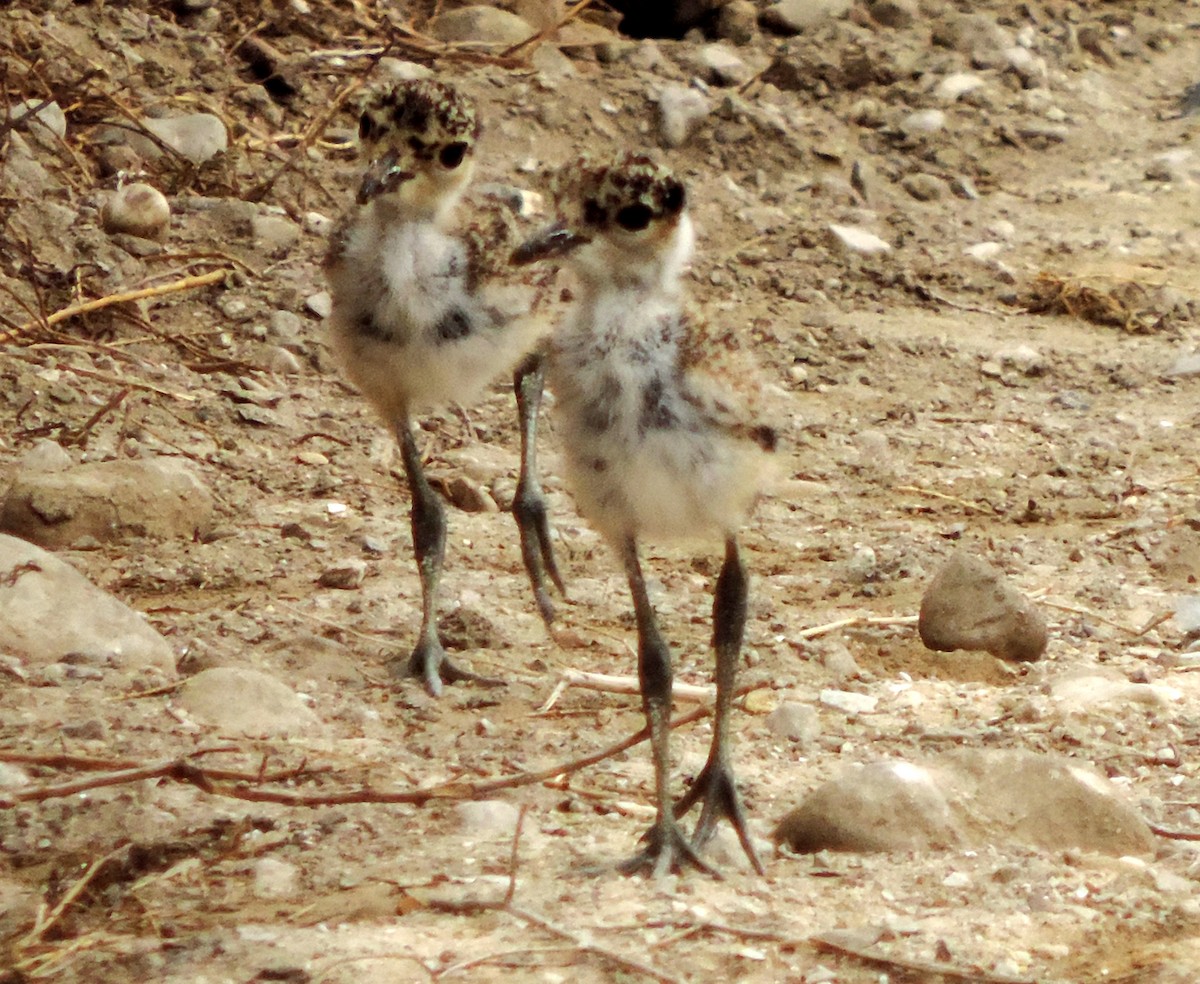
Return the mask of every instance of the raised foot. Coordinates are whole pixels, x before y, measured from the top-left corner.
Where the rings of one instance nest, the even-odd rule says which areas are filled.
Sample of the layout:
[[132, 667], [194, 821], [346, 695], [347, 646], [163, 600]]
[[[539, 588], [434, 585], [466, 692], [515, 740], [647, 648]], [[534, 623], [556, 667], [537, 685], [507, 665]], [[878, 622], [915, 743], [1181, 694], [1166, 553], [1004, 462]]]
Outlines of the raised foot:
[[552, 544], [546, 502], [539, 488], [527, 488], [523, 486], [518, 488], [512, 509], [519, 531], [523, 560], [532, 585], [539, 611], [548, 630], [554, 621], [556, 613], [554, 604], [550, 597], [547, 580], [555, 587], [561, 596], [566, 597], [565, 586], [557, 566]]
[[617, 869], [622, 873], [628, 875], [646, 872], [659, 879], [670, 873], [679, 871], [686, 866], [696, 869], [717, 879], [722, 879], [720, 872], [701, 858], [672, 816], [659, 819], [645, 835], [646, 847], [632, 858], [618, 864]]
[[422, 640], [415, 648], [407, 664], [404, 668], [403, 675], [421, 679], [426, 690], [429, 694], [436, 697], [442, 694], [444, 684], [452, 684], [462, 682], [472, 682], [491, 687], [505, 685], [503, 680], [483, 676], [461, 668], [450, 660], [440, 642], [435, 640]]
[[759, 859], [748, 831], [745, 812], [736, 786], [731, 765], [716, 757], [710, 759], [686, 793], [675, 803], [674, 812], [675, 818], [681, 818], [698, 802], [702, 802], [702, 809], [690, 845], [694, 850], [701, 851], [713, 835], [719, 820], [726, 819], [730, 822], [749, 861], [759, 876], [766, 873]]

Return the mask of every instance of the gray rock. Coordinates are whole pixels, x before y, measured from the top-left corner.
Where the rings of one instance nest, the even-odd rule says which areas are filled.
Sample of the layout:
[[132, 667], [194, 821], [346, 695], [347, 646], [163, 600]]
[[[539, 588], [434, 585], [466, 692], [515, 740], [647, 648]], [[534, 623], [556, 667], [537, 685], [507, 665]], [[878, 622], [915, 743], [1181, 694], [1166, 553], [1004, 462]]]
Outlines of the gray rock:
[[365, 562], [360, 559], [354, 558], [332, 567], [326, 568], [318, 578], [318, 584], [322, 587], [346, 590], [354, 590], [361, 586], [365, 577], [367, 566]]
[[669, 62], [659, 45], [653, 39], [647, 39], [638, 44], [629, 54], [627, 60], [631, 67], [638, 70], [648, 72], [656, 72]]
[[799, 807], [785, 815], [774, 831], [773, 838], [798, 853], [814, 853], [821, 850], [868, 852], [951, 848], [962, 844], [964, 836], [932, 770], [902, 761], [887, 761], [851, 769], [814, 790]]
[[907, 175], [901, 180], [901, 186], [911, 197], [919, 201], [934, 201], [945, 197], [949, 190], [947, 185], [940, 178], [930, 174], [920, 172]]
[[910, 27], [920, 15], [919, 4], [914, 0], [871, 0], [868, 4], [868, 12], [875, 22], [886, 27], [900, 29]]
[[893, 760], [850, 769], [813, 792], [800, 806], [785, 816], [774, 831], [774, 839], [797, 851], [907, 851], [1020, 844], [1048, 850], [1084, 849], [1114, 856], [1146, 854], [1154, 850], [1154, 837], [1145, 822], [1107, 779], [1067, 758], [1014, 750], [968, 748], [916, 764]]
[[1028, 49], [1019, 45], [1015, 45], [1003, 50], [1003, 57], [1007, 66], [1020, 80], [1024, 88], [1028, 89], [1044, 87], [1047, 83], [1048, 77], [1048, 69], [1046, 61]]
[[19, 460], [17, 466], [18, 473], [27, 471], [60, 472], [73, 466], [74, 460], [58, 443], [47, 438], [37, 440]]
[[558, 46], [551, 44], [541, 44], [533, 52], [530, 58], [531, 65], [543, 76], [549, 79], [560, 79], [574, 76], [578, 74], [574, 62]]
[[752, 0], [733, 0], [722, 5], [717, 15], [716, 28], [717, 36], [740, 45], [750, 43], [757, 34], [757, 9]]
[[391, 81], [407, 81], [431, 78], [436, 74], [430, 67], [413, 62], [388, 56], [380, 58], [377, 67], [384, 77]]
[[819, 701], [824, 706], [840, 710], [849, 715], [854, 715], [872, 713], [876, 710], [878, 703], [878, 698], [868, 694], [834, 689], [822, 689], [819, 694]]
[[480, 513], [494, 513], [499, 511], [499, 507], [487, 490], [474, 480], [466, 476], [459, 475], [450, 480], [446, 486], [447, 497], [454, 506], [465, 512]]
[[778, 33], [792, 35], [810, 31], [828, 21], [847, 17], [852, 6], [852, 0], [782, 0], [763, 11], [759, 19], [762, 26]]
[[48, 666], [74, 654], [84, 654], [95, 663], [127, 673], [151, 668], [169, 678], [175, 677], [175, 659], [170, 645], [146, 623], [142, 616], [91, 583], [69, 565], [39, 547], [15, 537], [0, 535], [0, 650], [20, 655], [38, 666]]
[[820, 734], [820, 724], [818, 712], [812, 706], [792, 701], [784, 701], [767, 716], [765, 723], [769, 731], [777, 737], [801, 743], [809, 743]]
[[[142, 125], [180, 155], [196, 164], [204, 164], [218, 154], [224, 152], [228, 146], [228, 135], [224, 124], [219, 117], [208, 113], [194, 113], [181, 116], [155, 119], [149, 118], [142, 120]], [[159, 151], [156, 146], [153, 156], [158, 156]]]
[[931, 35], [935, 44], [955, 50], [970, 57], [975, 68], [997, 68], [1004, 64], [1003, 51], [1014, 44], [1013, 34], [1001, 26], [988, 14], [970, 14], [950, 13], [933, 24]]
[[664, 145], [671, 148], [681, 147], [697, 131], [711, 111], [710, 101], [701, 92], [688, 86], [673, 84], [665, 86], [660, 92], [658, 99], [660, 137]]
[[1044, 654], [1048, 640], [1046, 623], [1034, 605], [1006, 582], [1003, 574], [984, 561], [959, 551], [939, 571], [923, 597], [919, 618], [920, 636], [927, 648], [937, 651], [972, 650], [988, 652], [1002, 659], [1013, 661], [1036, 661]]
[[217, 667], [202, 671], [184, 682], [178, 693], [179, 705], [198, 721], [216, 728], [223, 734], [252, 737], [318, 733], [323, 729], [316, 715], [288, 686], [266, 673], [244, 667]]
[[1134, 705], [1160, 709], [1165, 709], [1182, 697], [1182, 692], [1165, 684], [1133, 683], [1115, 671], [1106, 673], [1096, 667], [1065, 674], [1052, 682], [1049, 691], [1058, 710], [1064, 714], [1072, 714], [1086, 717], [1092, 714], [1110, 715], [1114, 709], [1123, 710]]
[[513, 45], [527, 40], [537, 32], [529, 23], [513, 13], [490, 6], [480, 5], [471, 5], [443, 12], [433, 24], [432, 34], [441, 41], [463, 43], [472, 42], [493, 45]]
[[739, 85], [747, 81], [751, 76], [751, 71], [744, 61], [726, 45], [719, 43], [704, 45], [698, 52], [697, 66], [707, 81], [720, 86], [728, 86]]
[[834, 681], [840, 684], [860, 677], [862, 672], [854, 656], [845, 644], [837, 641], [832, 641], [823, 652], [821, 658], [822, 664]]
[[145, 460], [90, 463], [55, 472], [34, 471], [19, 473], [0, 507], [0, 532], [10, 533], [49, 548], [64, 547], [87, 535], [103, 542], [138, 536], [191, 539], [208, 531], [212, 525], [213, 498], [199, 478], [178, 459], [162, 458]]
[[251, 232], [258, 245], [269, 255], [276, 258], [286, 255], [299, 241], [301, 230], [299, 226], [289, 218], [283, 215], [259, 214], [251, 219]]
[[37, 142], [49, 146], [57, 146], [66, 135], [67, 129], [67, 121], [63, 111], [57, 102], [50, 102], [35, 113], [33, 111], [43, 101], [40, 99], [31, 99], [18, 103], [9, 110], [7, 115], [8, 119], [17, 122], [17, 128], [22, 130]]

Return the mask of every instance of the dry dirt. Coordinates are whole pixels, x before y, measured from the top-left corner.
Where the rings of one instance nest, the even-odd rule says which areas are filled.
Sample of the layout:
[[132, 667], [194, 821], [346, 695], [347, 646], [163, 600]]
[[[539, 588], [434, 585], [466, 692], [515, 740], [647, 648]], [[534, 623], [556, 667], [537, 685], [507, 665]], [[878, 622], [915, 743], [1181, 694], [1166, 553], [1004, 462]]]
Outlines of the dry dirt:
[[[742, 331], [761, 361], [784, 439], [785, 474], [743, 535], [755, 581], [743, 679], [764, 691], [734, 722], [739, 776], [756, 830], [762, 835], [808, 791], [849, 764], [964, 745], [1055, 751], [1098, 765], [1163, 828], [1200, 831], [1199, 690], [1178, 624], [1154, 619], [1196, 589], [1200, 558], [1200, 382], [1166, 371], [1198, 343], [1197, 119], [1176, 110], [1200, 63], [1200, 3], [928, 3], [912, 26], [880, 29], [844, 21], [809, 52], [807, 87], [780, 94], [754, 80], [740, 96], [757, 112], [714, 111], [689, 143], [664, 154], [690, 183], [700, 237], [693, 293], [709, 317]], [[307, 695], [325, 731], [278, 741], [219, 736], [176, 711], [171, 692], [136, 697], [98, 681], [35, 689], [4, 678], [0, 740], [6, 750], [152, 763], [221, 742], [223, 767], [316, 769], [280, 787], [310, 794], [496, 779], [598, 751], [641, 727], [637, 698], [569, 688], [541, 714], [562, 669], [631, 675], [633, 631], [621, 573], [560, 485], [552, 406], [544, 418], [544, 463], [570, 601], [560, 608], [566, 646], [549, 639], [532, 605], [508, 517], [453, 510], [445, 590], [462, 662], [510, 681], [502, 690], [452, 688], [438, 701], [388, 677], [384, 663], [410, 646], [420, 609], [403, 486], [387, 434], [331, 368], [306, 298], [322, 289], [318, 233], [271, 255], [245, 231], [256, 207], [336, 216], [352, 195], [356, 165], [332, 138], [294, 149], [369, 61], [309, 54], [382, 42], [383, 4], [227, 5], [200, 30], [168, 4], [28, 2], [7, 6], [0, 32], [8, 98], [57, 98], [69, 114], [67, 144], [40, 151], [45, 187], [0, 186], [0, 307], [9, 328], [82, 299], [228, 267], [226, 282], [7, 336], [0, 360], [0, 463], [5, 475], [39, 437], [57, 438], [80, 461], [158, 453], [186, 456], [219, 499], [220, 526], [205, 542], [142, 541], [59, 551], [66, 560], [148, 617], [178, 649], [181, 675], [219, 664], [260, 667]], [[169, 781], [130, 782], [0, 813], [6, 979], [208, 981], [645, 980], [709, 981], [934, 981], [935, 974], [820, 952], [808, 938], [835, 929], [884, 934], [879, 953], [1028, 980], [1190, 982], [1200, 978], [1200, 859], [1187, 841], [1162, 837], [1158, 857], [1136, 861], [1001, 845], [968, 854], [770, 857], [762, 879], [727, 860], [723, 882], [691, 873], [659, 883], [588, 870], [631, 853], [651, 803], [649, 760], [642, 746], [561, 779], [495, 794], [525, 808], [515, 901], [574, 937], [500, 911], [445, 912], [435, 902], [503, 897], [512, 838], [465, 833], [454, 802], [296, 806], [239, 801]], [[592, 149], [656, 145], [655, 89], [688, 69], [647, 70], [571, 47], [576, 75], [544, 81], [519, 62], [454, 55], [402, 35], [394, 54], [432, 65], [478, 98], [486, 126], [477, 180], [531, 186], [525, 166]], [[118, 103], [133, 111], [209, 109], [232, 126], [231, 152], [196, 170], [167, 160], [146, 165], [177, 213], [160, 255], [132, 256], [99, 233], [96, 124], [119, 116]], [[909, 624], [854, 625], [807, 639], [804, 629], [858, 616], [910, 617], [934, 571], [960, 545], [991, 559], [1040, 602], [1053, 628], [1046, 661], [1015, 669], [978, 654], [929, 654]], [[1023, 91], [1012, 75], [985, 68], [986, 97], [947, 105], [947, 129], [907, 140], [894, 127], [950, 71], [972, 71], [963, 55], [930, 44], [931, 27], [956, 7], [1001, 20], [1047, 60], [1046, 86]], [[428, 418], [424, 435], [431, 473], [502, 489], [516, 477], [513, 397], [500, 385], [483, 405]], [[713, 550], [646, 548], [681, 681], [705, 684]], [[835, 685], [821, 658], [840, 642], [849, 647], [880, 710], [856, 717], [823, 707], [821, 736], [803, 746], [770, 735], [762, 709]], [[1178, 701], [1060, 714], [1046, 704], [1047, 683], [1083, 665], [1176, 687]], [[286, 54], [297, 95], [276, 103], [229, 52], [252, 30]], [[95, 860], [131, 841], [138, 849], [83, 891], [42, 939], [27, 938], [39, 905], [56, 906]], [[884, 257], [847, 255], [829, 237], [829, 223], [864, 225], [897, 247]], [[1103, 292], [1136, 283], [1124, 326], [1091, 322], [1084, 286]], [[915, 200], [898, 182], [917, 172], [971, 183], [979, 196]], [[702, 764], [710, 734], [704, 721], [674, 734], [679, 784]], [[264, 858], [296, 866], [300, 889], [281, 899], [254, 892]], [[369, 562], [357, 591], [318, 587], [319, 574], [349, 557]], [[862, 45], [869, 78], [827, 71], [853, 40]], [[249, 378], [271, 392], [253, 415], [226, 395]], [[1067, 291], [1067, 311], [1028, 313], [1033, 289]], [[1147, 178], [1160, 154], [1189, 150], [1172, 181]], [[299, 354], [299, 373], [269, 373], [281, 343]], [[688, 64], [699, 43], [661, 41], [671, 65]], [[765, 64], [780, 39], [761, 37], [740, 52]], [[999, 265], [972, 259], [965, 248], [1000, 240]], [[428, 10], [400, 2], [387, 15], [421, 25]], [[849, 182], [855, 162], [867, 164], [869, 205]], [[333, 113], [327, 138], [354, 127], [348, 107]], [[281, 336], [280, 310], [304, 319], [295, 337]], [[203, 199], [251, 200], [262, 204], [211, 209]], [[75, 773], [30, 767], [38, 784]], [[884, 124], [858, 125], [867, 98]]]

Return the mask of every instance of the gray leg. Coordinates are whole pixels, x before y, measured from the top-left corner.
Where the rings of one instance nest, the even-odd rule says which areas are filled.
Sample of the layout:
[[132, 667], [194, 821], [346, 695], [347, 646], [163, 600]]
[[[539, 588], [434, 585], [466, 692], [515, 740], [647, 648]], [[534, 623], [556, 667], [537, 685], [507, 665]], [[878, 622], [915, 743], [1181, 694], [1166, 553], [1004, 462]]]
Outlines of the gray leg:
[[498, 683], [457, 668], [447, 657], [438, 634], [439, 606], [438, 595], [445, 552], [446, 526], [445, 510], [440, 497], [431, 487], [425, 477], [420, 452], [412, 432], [411, 424], [406, 417], [397, 424], [397, 436], [401, 446], [403, 462], [411, 493], [411, 525], [413, 542], [421, 584], [423, 609], [420, 633], [407, 667], [408, 674], [420, 678], [431, 695], [440, 695], [443, 684], [464, 680]]
[[519, 366], [514, 375], [514, 388], [518, 407], [521, 447], [521, 469], [512, 509], [519, 531], [523, 561], [531, 583], [539, 611], [547, 627], [551, 626], [555, 616], [555, 609], [548, 590], [547, 577], [564, 596], [565, 590], [552, 550], [546, 504], [539, 480], [536, 456], [536, 437], [537, 421], [544, 385], [543, 357], [539, 352], [531, 355]]
[[690, 788], [674, 807], [675, 817], [682, 817], [697, 802], [703, 800], [702, 810], [693, 835], [693, 846], [700, 850], [714, 833], [717, 821], [724, 817], [730, 821], [751, 864], [760, 875], [765, 873], [747, 831], [744, 809], [735, 784], [733, 768], [729, 752], [729, 719], [748, 606], [748, 578], [735, 537], [726, 540], [726, 557], [716, 584], [713, 612], [713, 644], [716, 655], [716, 697], [713, 741], [707, 763]]
[[670, 770], [669, 725], [672, 691], [672, 668], [670, 651], [658, 628], [656, 616], [650, 603], [639, 561], [635, 538], [629, 537], [623, 545], [623, 561], [634, 603], [639, 645], [639, 678], [655, 770], [656, 820], [646, 836], [647, 846], [642, 852], [620, 865], [620, 870], [628, 874], [649, 868], [655, 877], [661, 877], [685, 863], [718, 877], [718, 873], [700, 858], [680, 829], [672, 805], [669, 787]]

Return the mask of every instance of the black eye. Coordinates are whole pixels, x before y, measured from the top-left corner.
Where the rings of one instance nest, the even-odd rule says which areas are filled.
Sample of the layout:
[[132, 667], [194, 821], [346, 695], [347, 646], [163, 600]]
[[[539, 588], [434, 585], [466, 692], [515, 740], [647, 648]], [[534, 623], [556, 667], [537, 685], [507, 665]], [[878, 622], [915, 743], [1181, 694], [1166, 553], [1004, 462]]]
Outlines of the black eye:
[[455, 142], [446, 146], [440, 151], [439, 158], [440, 163], [447, 169], [453, 169], [458, 167], [464, 159], [468, 148], [466, 143], [462, 142]]
[[674, 182], [667, 189], [664, 195], [663, 202], [664, 210], [669, 214], [676, 214], [682, 210], [685, 202], [685, 194], [683, 186]]
[[372, 139], [378, 132], [378, 126], [373, 118], [368, 113], [364, 113], [360, 116], [358, 131], [360, 140], [365, 140]]
[[617, 212], [616, 221], [623, 228], [632, 232], [640, 231], [647, 228], [652, 218], [652, 210], [644, 204], [636, 204], [623, 207]]

